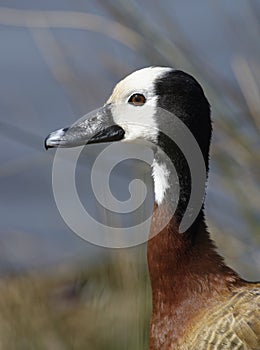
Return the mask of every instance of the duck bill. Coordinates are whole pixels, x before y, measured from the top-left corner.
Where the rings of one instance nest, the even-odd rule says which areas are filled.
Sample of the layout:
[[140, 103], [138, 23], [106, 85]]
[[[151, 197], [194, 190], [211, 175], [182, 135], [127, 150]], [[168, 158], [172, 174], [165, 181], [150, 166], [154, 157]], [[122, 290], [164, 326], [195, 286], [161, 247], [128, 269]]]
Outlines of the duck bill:
[[111, 113], [111, 109], [110, 105], [105, 105], [104, 107], [100, 108], [89, 113], [73, 124], [69, 127], [57, 130], [49, 134], [45, 140], [45, 149], [51, 148], [62, 147], [67, 148], [85, 145], [87, 144], [108, 142], [119, 141], [124, 138], [125, 131], [118, 125], [114, 123], [113, 118]]

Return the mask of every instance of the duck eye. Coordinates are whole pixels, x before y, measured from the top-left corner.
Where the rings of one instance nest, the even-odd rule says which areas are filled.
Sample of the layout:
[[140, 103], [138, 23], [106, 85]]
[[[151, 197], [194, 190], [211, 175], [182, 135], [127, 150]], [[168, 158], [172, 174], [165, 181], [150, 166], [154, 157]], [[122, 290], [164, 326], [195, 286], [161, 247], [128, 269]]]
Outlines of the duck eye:
[[140, 106], [144, 105], [144, 104], [146, 101], [146, 99], [144, 95], [140, 94], [133, 94], [128, 101], [128, 103], [130, 103], [136, 106]]

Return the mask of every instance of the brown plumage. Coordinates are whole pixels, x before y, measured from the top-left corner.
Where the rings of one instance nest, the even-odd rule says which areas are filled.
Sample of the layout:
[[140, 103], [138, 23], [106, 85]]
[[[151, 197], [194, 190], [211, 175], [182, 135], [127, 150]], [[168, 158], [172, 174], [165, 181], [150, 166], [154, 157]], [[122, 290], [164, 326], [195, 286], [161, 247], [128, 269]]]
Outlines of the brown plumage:
[[[192, 350], [253, 349], [260, 350], [260, 283], [249, 283], [239, 278], [236, 272], [227, 267], [220, 256], [216, 253], [214, 245], [210, 239], [204, 221], [199, 225], [195, 240], [179, 232], [173, 218], [166, 228], [148, 242], [148, 261], [152, 288], [153, 304], [153, 309], [150, 328], [150, 343], [149, 350], [165, 349]], [[156, 229], [156, 224], [166, 210], [162, 208], [155, 212], [152, 222], [151, 233]]]

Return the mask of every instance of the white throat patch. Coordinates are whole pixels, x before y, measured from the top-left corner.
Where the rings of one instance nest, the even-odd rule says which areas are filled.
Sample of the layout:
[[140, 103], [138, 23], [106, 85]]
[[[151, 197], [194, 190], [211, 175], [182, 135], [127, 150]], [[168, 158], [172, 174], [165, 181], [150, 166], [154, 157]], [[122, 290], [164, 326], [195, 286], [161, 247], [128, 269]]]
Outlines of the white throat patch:
[[159, 206], [162, 202], [164, 198], [167, 189], [170, 187], [169, 182], [169, 171], [164, 163], [160, 163], [160, 165], [155, 159], [152, 164], [152, 176], [154, 180], [154, 184], [155, 200]]

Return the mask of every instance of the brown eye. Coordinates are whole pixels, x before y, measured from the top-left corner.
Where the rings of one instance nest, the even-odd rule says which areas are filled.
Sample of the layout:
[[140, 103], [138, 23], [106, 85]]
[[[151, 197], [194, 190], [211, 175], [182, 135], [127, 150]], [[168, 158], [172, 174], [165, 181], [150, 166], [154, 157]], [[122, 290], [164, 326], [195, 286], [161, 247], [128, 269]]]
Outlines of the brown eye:
[[146, 101], [146, 99], [144, 95], [140, 94], [135, 94], [131, 96], [128, 102], [136, 106], [140, 106], [144, 105], [144, 104]]

